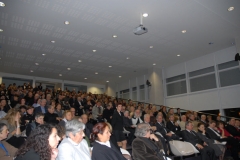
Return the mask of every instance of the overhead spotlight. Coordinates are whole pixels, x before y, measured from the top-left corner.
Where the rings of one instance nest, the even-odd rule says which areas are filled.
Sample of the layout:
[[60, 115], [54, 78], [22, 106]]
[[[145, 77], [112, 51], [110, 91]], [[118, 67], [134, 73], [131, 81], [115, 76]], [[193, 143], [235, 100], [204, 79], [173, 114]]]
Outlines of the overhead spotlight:
[[130, 59], [128, 56], [126, 59]]
[[186, 33], [186, 30], [182, 30], [182, 33]]
[[105, 81], [108, 83], [110, 81]]
[[0, 32], [3, 32], [3, 29], [0, 29]]
[[39, 65], [39, 63], [35, 63], [35, 65]]
[[78, 60], [78, 62], [83, 62], [80, 60]]
[[59, 74], [59, 76], [62, 76], [62, 74]]
[[5, 3], [1, 2], [0, 1], [0, 6], [3, 7], [5, 7]]
[[67, 68], [67, 70], [71, 70], [71, 68]]
[[113, 35], [113, 38], [117, 38], [117, 35]]
[[154, 47], [152, 46], [148, 47], [152, 49]]
[[54, 39], [53, 41], [52, 39], [51, 43], [55, 43]]
[[110, 69], [112, 66], [109, 66]]
[[88, 78], [83, 78], [86, 79]]
[[30, 72], [33, 72], [33, 70], [30, 70]]
[[119, 76], [120, 79], [122, 76]]
[[153, 63], [153, 65], [156, 65], [156, 63]]
[[44, 56], [47, 54], [42, 54]]
[[98, 74], [98, 72], [95, 72], [95, 74]]
[[96, 52], [98, 50], [93, 50], [91, 51]]
[[179, 57], [181, 55], [178, 54], [177, 56]]
[[149, 88], [151, 85], [150, 81], [148, 80], [147, 79], [146, 84]]
[[142, 16], [146, 18], [147, 16], [148, 18], [148, 13], [143, 13]]
[[240, 56], [238, 52], [235, 56], [235, 61], [240, 61]]
[[234, 7], [230, 7], [229, 6], [228, 11], [233, 11], [234, 9]]
[[64, 24], [69, 25], [71, 23], [69, 21], [65, 21]]

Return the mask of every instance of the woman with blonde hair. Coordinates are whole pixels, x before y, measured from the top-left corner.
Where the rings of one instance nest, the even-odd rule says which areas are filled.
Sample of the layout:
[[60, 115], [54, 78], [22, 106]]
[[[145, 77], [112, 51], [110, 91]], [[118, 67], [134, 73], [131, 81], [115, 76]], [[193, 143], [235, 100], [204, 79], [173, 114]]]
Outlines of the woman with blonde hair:
[[5, 123], [8, 128], [9, 132], [7, 139], [6, 139], [8, 143], [15, 147], [15, 148], [19, 148], [23, 143], [24, 142], [24, 138], [19, 136], [21, 135], [20, 127], [20, 120], [21, 116], [19, 111], [13, 108], [11, 109], [10, 109], [5, 117], [0, 120], [1, 123]]

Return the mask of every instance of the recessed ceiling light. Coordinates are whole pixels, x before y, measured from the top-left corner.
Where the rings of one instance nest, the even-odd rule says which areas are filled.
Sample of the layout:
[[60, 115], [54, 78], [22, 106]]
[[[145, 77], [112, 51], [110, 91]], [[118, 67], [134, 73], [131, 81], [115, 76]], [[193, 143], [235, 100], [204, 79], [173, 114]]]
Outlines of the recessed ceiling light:
[[64, 24], [69, 25], [71, 23], [69, 21], [65, 21]]
[[95, 74], [98, 74], [98, 72], [95, 72]]
[[182, 30], [182, 33], [186, 33], [186, 30]]
[[156, 65], [156, 63], [153, 63], [153, 65]]
[[80, 60], [78, 60], [78, 62], [83, 62]]
[[105, 81], [108, 83], [110, 81]]
[[86, 79], [88, 78], [83, 78]]
[[3, 29], [0, 29], [0, 32], [3, 32]]
[[35, 65], [39, 65], [39, 63], [35, 63]]
[[91, 51], [96, 52], [98, 50], [93, 50]]
[[53, 41], [52, 39], [51, 43], [55, 43], [54, 39]]
[[62, 76], [62, 74], [59, 74], [59, 76]]
[[128, 56], [126, 59], [130, 59]]
[[142, 16], [144, 17], [148, 17], [148, 13], [143, 13]]
[[179, 54], [176, 56], [181, 56]]
[[117, 38], [117, 35], [113, 35], [113, 38]]
[[234, 7], [230, 7], [229, 6], [228, 11], [233, 11], [234, 9]]
[[119, 76], [120, 79], [122, 76]]
[[153, 48], [153, 46], [148, 47], [151, 48]]
[[71, 70], [71, 68], [67, 68], [67, 70]]
[[0, 6], [3, 7], [5, 7], [5, 3], [1, 2], [0, 1]]
[[33, 70], [30, 70], [30, 72], [33, 72]]
[[109, 66], [110, 69], [112, 66]]
[[44, 56], [47, 54], [42, 54]]

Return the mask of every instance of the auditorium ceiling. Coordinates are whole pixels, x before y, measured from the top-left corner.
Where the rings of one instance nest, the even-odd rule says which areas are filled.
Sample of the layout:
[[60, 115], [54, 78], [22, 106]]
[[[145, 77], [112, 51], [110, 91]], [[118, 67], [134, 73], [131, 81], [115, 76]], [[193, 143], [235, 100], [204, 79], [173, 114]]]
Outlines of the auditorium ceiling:
[[[235, 37], [240, 36], [240, 0], [84, 0], [0, 0], [6, 7], [0, 7], [0, 29], [4, 30], [0, 34], [0, 72], [10, 73], [75, 81], [104, 84], [108, 81], [112, 81], [119, 80], [119, 77], [124, 78], [130, 75], [140, 74], [153, 67], [160, 69], [229, 47], [234, 45]], [[139, 36], [133, 34], [133, 29], [140, 25], [140, 15], [147, 12], [149, 17], [143, 18], [143, 25], [148, 29], [148, 33]], [[234, 7], [234, 10], [228, 11], [229, 7]], [[67, 20], [70, 24], [65, 24]]]

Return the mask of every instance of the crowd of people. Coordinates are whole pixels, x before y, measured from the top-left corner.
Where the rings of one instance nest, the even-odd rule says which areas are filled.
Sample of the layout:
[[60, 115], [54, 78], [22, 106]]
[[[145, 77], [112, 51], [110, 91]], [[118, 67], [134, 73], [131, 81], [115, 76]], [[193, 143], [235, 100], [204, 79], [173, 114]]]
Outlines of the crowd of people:
[[[232, 118], [227, 122], [221, 120], [220, 116], [213, 117], [191, 111], [183, 112], [179, 109], [168, 108], [165, 106], [157, 107], [151, 104], [136, 103], [130, 100], [124, 100], [111, 97], [104, 94], [95, 94], [78, 91], [43, 89], [41, 84], [33, 88], [30, 84], [24, 84], [20, 86], [13, 84], [6, 87], [3, 82], [0, 86], [0, 156], [1, 160], [7, 159], [26, 160], [30, 159], [53, 160], [75, 160], [79, 159], [88, 160], [124, 160], [128, 159], [143, 160], [151, 159], [156, 160], [162, 160], [167, 159], [172, 156], [169, 141], [176, 140], [190, 142], [200, 153], [201, 160], [213, 160], [217, 159], [222, 160], [226, 151], [229, 150], [233, 159], [239, 159], [238, 154], [240, 146], [240, 123], [238, 119]], [[131, 155], [127, 150], [127, 146], [132, 146], [132, 151]]]

